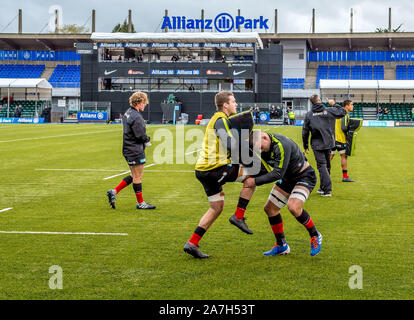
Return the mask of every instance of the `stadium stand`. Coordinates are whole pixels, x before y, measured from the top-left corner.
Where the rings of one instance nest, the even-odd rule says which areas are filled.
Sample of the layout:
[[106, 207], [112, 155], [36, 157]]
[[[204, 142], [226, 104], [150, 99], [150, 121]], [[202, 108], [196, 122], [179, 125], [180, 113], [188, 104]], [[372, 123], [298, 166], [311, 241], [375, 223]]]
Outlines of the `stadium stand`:
[[396, 68], [396, 80], [414, 80], [414, 66], [410, 65], [397, 65]]
[[[16, 106], [21, 105], [23, 110], [22, 116], [23, 118], [28, 117], [33, 117], [35, 116], [36, 108], [36, 101], [30, 100], [29, 101], [25, 100], [16, 100], [11, 102], [10, 103], [10, 107], [9, 116], [11, 116], [12, 118]], [[45, 101], [41, 100], [37, 102], [37, 111], [40, 116], [40, 114], [44, 107], [48, 102], [49, 101]], [[3, 107], [0, 107], [0, 117], [7, 117], [7, 104], [4, 104]]]
[[304, 87], [305, 79], [303, 78], [283, 78], [283, 89], [303, 89]]
[[346, 61], [348, 62], [353, 61], [368, 62], [372, 61], [379, 62], [404, 61], [414, 61], [414, 51], [317, 51], [309, 51], [307, 57], [309, 62], [315, 62]]
[[45, 65], [40, 65], [18, 64], [7, 64], [5, 65], [0, 65], [0, 78], [39, 78], [43, 72], [45, 68]]
[[317, 70], [316, 87], [319, 88], [319, 80], [324, 79], [330, 79], [334, 80], [338, 79], [345, 80], [383, 80], [384, 78], [384, 66], [380, 65], [374, 65], [376, 66], [369, 65], [339, 66], [333, 65], [329, 66], [325, 65], [319, 65]]
[[80, 65], [57, 65], [54, 71], [49, 79], [49, 81], [53, 87], [59, 87], [80, 88], [80, 76], [81, 70]]

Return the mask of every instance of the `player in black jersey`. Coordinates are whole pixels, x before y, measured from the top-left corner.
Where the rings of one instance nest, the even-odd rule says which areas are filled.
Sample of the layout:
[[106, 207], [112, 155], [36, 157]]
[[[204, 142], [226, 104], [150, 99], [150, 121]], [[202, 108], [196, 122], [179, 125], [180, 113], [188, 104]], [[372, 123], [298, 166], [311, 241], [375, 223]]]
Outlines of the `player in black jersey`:
[[142, 195], [142, 178], [144, 167], [146, 161], [145, 154], [145, 150], [146, 146], [150, 146], [150, 139], [146, 134], [146, 129], [145, 122], [140, 113], [143, 111], [148, 103], [148, 99], [145, 93], [139, 91], [132, 94], [129, 100], [131, 106], [125, 113], [123, 117], [123, 154], [131, 170], [131, 174], [125, 177], [117, 187], [107, 191], [107, 195], [110, 206], [115, 210], [116, 195], [124, 188], [132, 183], [137, 201], [136, 209], [155, 209], [155, 206], [145, 202]]
[[271, 133], [266, 133], [254, 130], [251, 135], [250, 143], [255, 151], [260, 152], [261, 161], [267, 172], [258, 176], [248, 178], [244, 181], [245, 187], [251, 187], [263, 185], [263, 184], [276, 182], [265, 205], [264, 209], [268, 217], [271, 227], [276, 239], [276, 245], [269, 251], [264, 253], [264, 255], [282, 255], [287, 254], [291, 251], [284, 235], [282, 218], [279, 211], [287, 204], [289, 210], [301, 224], [305, 226], [311, 238], [311, 257], [317, 254], [321, 251], [322, 235], [318, 231], [308, 213], [303, 209], [303, 205], [312, 191], [317, 181], [315, 171], [309, 164], [304, 154], [296, 143], [285, 136]]

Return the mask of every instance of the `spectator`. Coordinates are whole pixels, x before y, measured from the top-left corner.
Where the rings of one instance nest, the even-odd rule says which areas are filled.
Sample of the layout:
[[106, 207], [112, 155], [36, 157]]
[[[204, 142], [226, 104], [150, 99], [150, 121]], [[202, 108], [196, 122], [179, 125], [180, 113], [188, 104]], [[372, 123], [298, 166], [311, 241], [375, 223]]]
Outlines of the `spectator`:
[[384, 111], [384, 115], [388, 115], [389, 111], [387, 107], [385, 107]]
[[377, 119], [383, 115], [383, 111], [381, 106], [378, 107]]
[[188, 54], [187, 57], [188, 62], [192, 62], [193, 56], [190, 54]]
[[259, 107], [256, 107], [255, 110], [255, 123], [258, 124], [260, 119], [260, 111]]
[[20, 118], [22, 115], [22, 109], [21, 105], [17, 105], [19, 106], [16, 106], [14, 113], [14, 117], [16, 118]]
[[123, 56], [119, 55], [118, 60], [118, 62], [122, 62], [122, 57]]
[[189, 87], [189, 91], [194, 91], [195, 89], [192, 83]]
[[411, 121], [414, 121], [414, 106], [411, 110]]
[[283, 114], [283, 113], [282, 109], [280, 105], [279, 104], [276, 108], [276, 117], [277, 119], [281, 119]]
[[43, 118], [44, 118], [44, 122], [50, 122], [50, 108], [46, 105], [42, 112], [40, 117]]
[[222, 63], [225, 63], [226, 61], [226, 59], [224, 55], [222, 55], [221, 60]]
[[289, 123], [291, 125], [295, 125], [295, 113], [291, 107], [288, 113]]
[[274, 105], [272, 105], [270, 111], [270, 119], [276, 119], [277, 113], [277, 111]]
[[173, 54], [173, 55], [171, 59], [172, 62], [175, 62], [179, 61], [179, 58], [177, 54]]

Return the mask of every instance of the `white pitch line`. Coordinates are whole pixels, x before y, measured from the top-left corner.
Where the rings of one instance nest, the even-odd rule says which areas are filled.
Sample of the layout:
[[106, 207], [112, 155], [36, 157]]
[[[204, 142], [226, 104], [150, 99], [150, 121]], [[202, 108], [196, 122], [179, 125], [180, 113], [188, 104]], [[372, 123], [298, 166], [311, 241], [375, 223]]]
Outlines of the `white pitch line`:
[[202, 149], [197, 149], [199, 150], [195, 150], [190, 152], [185, 153], [185, 155], [192, 154], [196, 152], [202, 151], [200, 150]]
[[194, 170], [147, 170], [144, 172], [154, 172], [171, 173], [194, 173]]
[[49, 136], [41, 137], [35, 137], [18, 139], [10, 140], [6, 140], [0, 141], [0, 143], [16, 142], [20, 141], [35, 140], [45, 139], [52, 138], [65, 137], [72, 136], [89, 134], [100, 133], [104, 133], [108, 132], [119, 131], [118, 129], [116, 130], [112, 130], [98, 131], [94, 131], [78, 133], [62, 135]]
[[7, 208], [0, 210], [0, 212], [4, 212], [12, 209], [14, 208]]
[[118, 236], [128, 236], [128, 234], [126, 233], [100, 233], [80, 232], [53, 232], [23, 231], [0, 231], [0, 234], [42, 234], [61, 235], [99, 235]]
[[124, 171], [124, 169], [63, 169], [55, 168], [57, 169], [47, 168], [37, 168], [36, 171], [88, 171], [105, 172], [120, 171]]
[[[108, 177], [107, 177], [102, 180], [107, 180], [118, 176], [123, 175], [130, 172], [131, 171], [126, 171], [121, 173]], [[156, 164], [150, 164], [143, 167], [145, 168], [150, 167]]]

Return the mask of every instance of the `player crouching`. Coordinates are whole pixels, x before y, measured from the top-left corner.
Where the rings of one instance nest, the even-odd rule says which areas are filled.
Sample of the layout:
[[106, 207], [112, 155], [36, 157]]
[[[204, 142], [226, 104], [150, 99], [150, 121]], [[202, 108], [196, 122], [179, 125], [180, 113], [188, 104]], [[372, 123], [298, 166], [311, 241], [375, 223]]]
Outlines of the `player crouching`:
[[297, 221], [303, 225], [307, 230], [311, 238], [311, 248], [310, 252], [311, 256], [317, 255], [321, 251], [322, 236], [315, 226], [307, 211], [303, 209], [303, 205], [312, 191], [317, 181], [315, 171], [309, 164], [304, 154], [296, 143], [285, 136], [271, 133], [264, 133], [254, 129], [251, 135], [250, 142], [256, 152], [260, 152], [263, 164], [268, 168], [268, 172], [259, 176], [247, 178], [244, 182], [245, 187], [253, 187], [277, 181], [270, 193], [269, 197], [264, 207], [265, 212], [268, 216], [269, 222], [276, 239], [276, 244], [271, 250], [264, 253], [264, 255], [281, 255], [288, 254], [290, 250], [285, 238], [280, 210], [287, 204], [289, 211], [293, 214]]

